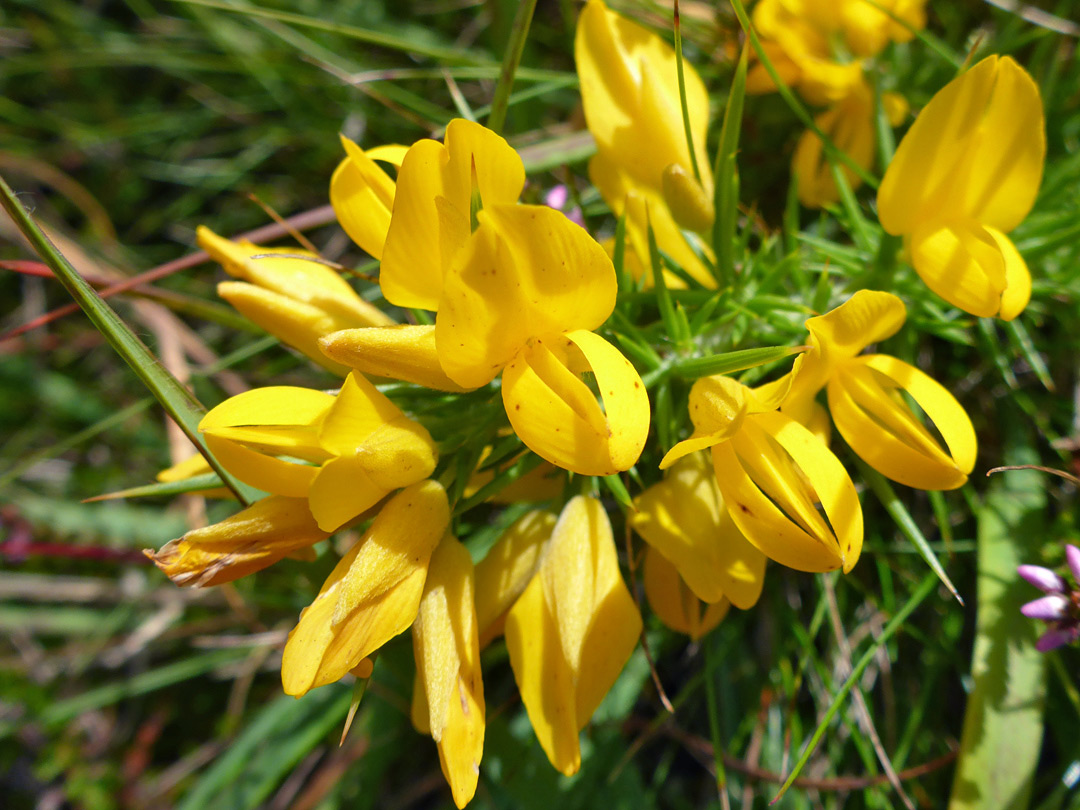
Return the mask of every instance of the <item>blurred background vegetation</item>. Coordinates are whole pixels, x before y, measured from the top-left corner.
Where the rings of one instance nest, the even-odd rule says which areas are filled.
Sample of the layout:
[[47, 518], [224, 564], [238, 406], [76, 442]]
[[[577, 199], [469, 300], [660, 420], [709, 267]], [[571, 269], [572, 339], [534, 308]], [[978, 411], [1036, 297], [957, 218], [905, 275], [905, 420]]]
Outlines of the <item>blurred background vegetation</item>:
[[[977, 542], [1020, 543], [1021, 561], [1060, 563], [1060, 542], [1077, 538], [1076, 490], [1060, 480], [1016, 474], [990, 495], [981, 474], [1001, 462], [1074, 467], [1080, 311], [1080, 78], [1075, 39], [978, 0], [929, 3], [929, 38], [890, 49], [880, 63], [883, 88], [903, 91], [916, 110], [956, 72], [942, 53], [1012, 53], [1043, 89], [1049, 144], [1047, 175], [1035, 211], [1014, 235], [1036, 277], [1033, 304], [1015, 326], [1003, 327], [941, 310], [908, 271], [890, 288], [916, 304], [891, 351], [934, 371], [968, 407], [980, 436], [980, 464], [971, 485], [944, 496], [899, 492], [899, 502], [938, 555], [967, 604], [962, 607], [936, 581], [885, 507], [867, 496], [867, 557], [841, 581], [770, 567], [764, 598], [752, 612], [733, 612], [703, 644], [690, 644], [647, 620], [658, 677], [677, 704], [675, 718], [666, 719], [643, 652], [637, 651], [588, 732], [581, 774], [569, 780], [554, 773], [535, 742], [500, 645], [484, 653], [489, 733], [475, 807], [719, 807], [710, 719], [724, 745], [732, 806], [764, 808], [860, 656], [873, 655], [856, 688], [866, 702], [845, 699], [802, 779], [779, 807], [901, 807], [874, 754], [868, 719], [898, 771], [930, 763], [905, 789], [920, 807], [943, 807], [950, 790], [970, 677], [975, 610]], [[153, 481], [156, 471], [187, 454], [137, 381], [79, 312], [14, 336], [11, 331], [69, 302], [59, 283], [6, 267], [0, 279], [0, 806], [16, 808], [336, 808], [449, 806], [433, 743], [411, 730], [407, 711], [412, 675], [408, 639], [385, 650], [349, 737], [337, 746], [351, 694], [348, 685], [325, 687], [297, 702], [280, 694], [280, 644], [337, 556], [325, 551], [315, 564], [287, 563], [207, 592], [179, 591], [138, 553], [182, 534], [190, 520], [223, 518], [229, 507], [193, 499], [82, 503], [84, 498]], [[190, 254], [197, 224], [232, 235], [272, 222], [260, 203], [286, 217], [326, 206], [329, 176], [341, 157], [339, 131], [368, 146], [436, 134], [464, 109], [483, 119], [517, 3], [512, 0], [278, 0], [251, 6], [229, 0], [6, 0], [0, 7], [0, 170], [87, 278], [105, 284]], [[122, 316], [208, 407], [244, 387], [272, 383], [331, 387], [334, 380], [243, 323], [215, 297], [221, 268], [201, 263], [112, 300]], [[577, 2], [540, 0], [505, 130], [531, 166], [528, 200], [565, 181], [579, 189], [590, 226], [609, 234], [614, 224], [585, 177], [588, 154], [571, 53]], [[800, 126], [781, 98], [748, 98], [740, 157], [744, 205], [767, 273], [791, 252], [812, 276], [826, 268], [858, 280], [866, 268], [839, 220], [788, 210], [788, 161]], [[1045, 730], [1031, 806], [1080, 807], [1078, 652], [1068, 649], [1047, 656]], [[727, 3], [684, 2], [687, 54], [708, 82], [720, 115], [740, 40]], [[356, 249], [333, 224], [310, 234], [328, 258], [359, 263]], [[665, 31], [671, 3], [627, 0], [611, 5]], [[30, 259], [7, 219], [0, 221], [0, 259]], [[997, 526], [976, 517], [1011, 502], [1024, 512]], [[886, 644], [876, 641], [898, 609], [918, 606]], [[1078, 19], [1073, 0], [1041, 4], [1063, 19]]]

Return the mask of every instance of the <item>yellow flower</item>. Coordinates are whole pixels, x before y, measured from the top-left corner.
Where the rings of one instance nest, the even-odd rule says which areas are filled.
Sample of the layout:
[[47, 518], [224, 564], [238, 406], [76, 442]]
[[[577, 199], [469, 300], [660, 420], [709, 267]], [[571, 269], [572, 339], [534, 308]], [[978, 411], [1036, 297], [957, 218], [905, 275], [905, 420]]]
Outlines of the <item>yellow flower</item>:
[[[753, 11], [753, 23], [763, 41], [767, 55], [785, 83], [796, 88], [809, 103], [825, 107], [846, 98], [863, 79], [862, 60], [838, 61], [833, 48], [833, 22], [829, 12], [835, 13], [837, 6], [845, 5], [844, 0], [828, 4], [828, 10], [816, 0], [761, 0]], [[751, 68], [747, 76], [747, 91], [751, 93], [772, 92], [777, 88], [761, 63]]]
[[247, 241], [232, 242], [217, 235], [201, 225], [197, 232], [199, 245], [231, 275], [242, 280], [221, 282], [217, 291], [240, 312], [265, 330], [328, 369], [343, 376], [349, 372], [348, 367], [332, 362], [319, 349], [318, 340], [323, 336], [342, 329], [388, 325], [394, 322], [376, 307], [360, 298], [350, 285], [334, 270], [320, 263], [316, 255], [302, 249], [264, 248]]
[[[811, 348], [796, 360], [789, 392], [781, 410], [803, 422], [818, 391], [825, 386], [833, 422], [850, 447], [866, 462], [887, 477], [911, 487], [930, 490], [951, 489], [964, 485], [976, 459], [976, 438], [969, 417], [953, 396], [942, 386], [917, 368], [889, 355], [859, 355], [867, 346], [893, 335], [903, 323], [907, 314], [902, 300], [888, 293], [863, 290], [829, 313], [806, 321]], [[928, 417], [945, 443], [945, 449], [906, 402], [910, 397]]]
[[374, 161], [381, 160], [400, 168], [406, 149], [399, 145], [387, 145], [364, 151], [353, 140], [340, 136], [347, 156], [332, 174], [329, 196], [336, 216], [342, 227], [354, 242], [376, 259], [381, 258], [391, 218], [395, 194], [395, 183]]
[[408, 486], [430, 475], [436, 463], [436, 450], [427, 430], [407, 417], [359, 373], [350, 373], [337, 396], [298, 387], [272, 387], [255, 389], [231, 398], [211, 410], [199, 424], [210, 450], [229, 471], [247, 484], [277, 495], [308, 499], [312, 514], [321, 530], [332, 532], [400, 487]]
[[648, 546], [645, 553], [643, 580], [646, 595], [653, 610], [663, 623], [671, 629], [689, 636], [693, 641], [697, 641], [718, 625], [730, 609], [730, 602], [725, 597], [711, 604], [701, 602], [680, 575], [678, 569], [653, 546]]
[[972, 315], [1013, 319], [1024, 309], [1030, 296], [1031, 280], [1027, 265], [1005, 233], [1016, 227], [1032, 208], [1040, 184], [1046, 148], [1043, 111], [1038, 87], [1027, 72], [1009, 57], [989, 56], [941, 89], [924, 108], [900, 144], [879, 188], [878, 205], [881, 224], [888, 233], [904, 236], [912, 264], [925, 283], [941, 297]]
[[[877, 54], [891, 41], [902, 42], [910, 40], [914, 32], [925, 27], [924, 0], [762, 0], [754, 8], [753, 20], [769, 58], [785, 83], [796, 88], [812, 104], [823, 106], [834, 104], [847, 97], [858, 83], [862, 83], [863, 59]], [[762, 64], [756, 64], [747, 77], [747, 91], [761, 93], [775, 90], [775, 86]]]
[[696, 452], [679, 459], [673, 464], [664, 480], [650, 487], [634, 500], [635, 510], [630, 519], [632, 528], [672, 564], [695, 597], [706, 603], [719, 603], [728, 599], [740, 609], [748, 609], [756, 603], [762, 590], [766, 557], [749, 543], [732, 521], [716, 483], [716, 476], [709, 459], [704, 453]]
[[[705, 146], [710, 104], [705, 86], [691, 65], [684, 63], [685, 87], [696, 160], [701, 176], [700, 186], [693, 176], [693, 166], [683, 124], [674, 50], [653, 33], [607, 9], [602, 0], [589, 0], [580, 16], [575, 39], [575, 55], [587, 125], [596, 140], [597, 153], [589, 163], [590, 177], [616, 215], [626, 214], [628, 238], [642, 266], [650, 267], [647, 228], [651, 221], [658, 247], [702, 286], [716, 287], [715, 279], [682, 232], [670, 207], [671, 193], [665, 195], [664, 174], [671, 166], [682, 179], [675, 182], [697, 186], [697, 194], [677, 195], [677, 199], [698, 200], [675, 208], [686, 208], [689, 216], [677, 216], [686, 228], [704, 230], [711, 222], [713, 181]], [[686, 286], [677, 276], [669, 275], [666, 282], [673, 287]]]
[[578, 495], [566, 505], [555, 527], [536, 575], [511, 609], [506, 622], [506, 640], [511, 663], [530, 721], [541, 745], [555, 769], [570, 776], [580, 768], [579, 734], [603, 699], [635, 647], [641, 628], [641, 617], [620, 575], [610, 522], [599, 500]]
[[[156, 476], [156, 480], [160, 483], [172, 483], [186, 480], [215, 472], [201, 453], [197, 452], [184, 460], [160, 471]], [[229, 488], [221, 486], [210, 489], [193, 491], [189, 494], [212, 498], [234, 498], [235, 496]]]
[[842, 568], [846, 574], [856, 564], [862, 548], [863, 524], [861, 507], [853, 483], [839, 460], [815, 435], [797, 421], [775, 409], [786, 393], [785, 384], [774, 384], [754, 391], [727, 377], [715, 376], [698, 379], [690, 391], [690, 415], [695, 428], [693, 435], [670, 450], [660, 464], [665, 469], [683, 456], [710, 446], [717, 483], [733, 522], [747, 539], [765, 555], [790, 568], [817, 573]]
[[156, 553], [151, 550], [143, 551], [173, 582], [182, 587], [205, 587], [232, 581], [270, 566], [286, 556], [297, 554], [331, 535], [317, 526], [304, 499], [271, 496], [260, 500], [238, 513], [216, 524], [190, 531], [180, 538], [169, 542]]
[[481, 673], [477, 612], [474, 606], [474, 569], [468, 550], [452, 536], [446, 535], [432, 554], [426, 582], [412, 629], [414, 654], [427, 712], [424, 725], [437, 744], [442, 772], [450, 785], [456, 806], [461, 809], [473, 798], [477, 784], [485, 730], [485, 708]]
[[296, 627], [290, 632], [282, 659], [282, 679], [285, 693], [299, 696], [316, 687], [335, 682], [396, 635], [408, 628], [417, 615], [432, 553], [449, 526], [449, 507], [443, 487], [431, 480], [413, 484], [389, 500], [359, 542], [338, 563], [309, 607], [305, 608]]
[[[861, 168], [868, 169], [873, 165], [876, 140], [874, 113], [874, 101], [871, 88], [861, 80], [847, 96], [834, 104], [815, 118], [816, 125]], [[798, 140], [792, 162], [792, 171], [797, 179], [799, 200], [806, 207], [820, 208], [839, 200], [839, 194], [830, 164], [825, 155], [821, 139], [812, 130], [805, 130]], [[897, 126], [907, 113], [906, 101], [900, 95], [888, 93], [881, 98], [890, 122]], [[859, 188], [863, 180], [851, 167], [839, 164], [852, 190]]]
[[[440, 376], [461, 391], [483, 386], [502, 373], [502, 398], [512, 428], [529, 448], [556, 466], [586, 475], [607, 475], [630, 468], [640, 455], [648, 430], [649, 400], [636, 370], [616, 348], [592, 331], [602, 325], [614, 308], [616, 289], [615, 271], [603, 248], [564, 215], [545, 206], [486, 205], [476, 216], [478, 225], [459, 249], [440, 283], [436, 324], [406, 333], [399, 328], [350, 330], [324, 340], [324, 348], [331, 356], [380, 375], [437, 383]], [[604, 407], [580, 375], [592, 371]], [[383, 353], [388, 334], [397, 351]], [[405, 199], [399, 187], [397, 201]]]

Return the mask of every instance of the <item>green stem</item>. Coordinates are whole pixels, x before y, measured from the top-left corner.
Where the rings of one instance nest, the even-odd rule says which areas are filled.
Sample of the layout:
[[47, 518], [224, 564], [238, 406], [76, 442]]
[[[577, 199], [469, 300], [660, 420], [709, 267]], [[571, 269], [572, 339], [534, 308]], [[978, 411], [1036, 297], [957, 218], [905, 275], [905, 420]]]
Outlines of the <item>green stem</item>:
[[684, 129], [693, 172], [696, 180], [700, 185], [702, 180], [695, 149], [691, 127], [685, 83], [683, 60], [681, 30], [681, 21], [678, 0], [674, 1], [674, 33], [677, 76]]
[[514, 79], [524, 48], [537, 0], [522, 0], [515, 15], [510, 34], [510, 41], [506, 49], [487, 124], [488, 128], [500, 134], [504, 126]]

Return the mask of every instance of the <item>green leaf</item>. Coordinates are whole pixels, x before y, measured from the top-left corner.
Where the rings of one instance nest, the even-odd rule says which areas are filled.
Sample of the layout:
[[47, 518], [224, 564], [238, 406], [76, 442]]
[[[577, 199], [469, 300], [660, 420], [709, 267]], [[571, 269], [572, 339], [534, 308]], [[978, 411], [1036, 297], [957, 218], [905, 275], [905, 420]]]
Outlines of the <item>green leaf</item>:
[[[1046, 695], [1045, 659], [1034, 647], [1039, 624], [1019, 613], [1021, 605], [1039, 594], [1016, 575], [1017, 566], [1029, 561], [1030, 540], [1045, 534], [1046, 491], [1040, 472], [1020, 469], [995, 476], [978, 516], [978, 608], [972, 666], [974, 685], [966, 707], [960, 753], [949, 808], [955, 810], [1022, 810], [1028, 806], [1043, 733], [1043, 712]], [[1006, 461], [1011, 464], [1038, 463], [1038, 455], [1025, 436], [1017, 436], [1016, 419], [1000, 419], [1006, 430]]]
[[795, 346], [793, 347], [766, 347], [734, 351], [680, 362], [674, 366], [674, 371], [684, 379], [689, 380], [717, 374], [728, 374], [767, 364], [805, 351], [808, 346]]
[[219, 476], [214, 473], [206, 473], [181, 480], [169, 482], [159, 482], [125, 489], [100, 495], [85, 499], [83, 503], [91, 503], [101, 501], [151, 496], [164, 497], [195, 492], [201, 490], [218, 488], [223, 485]]
[[729, 286], [735, 280], [734, 246], [739, 197], [739, 181], [737, 159], [745, 92], [749, 45], [745, 45], [742, 50], [725, 110], [716, 159], [714, 205], [716, 213], [713, 230], [714, 247], [717, 258], [717, 270], [721, 287]]

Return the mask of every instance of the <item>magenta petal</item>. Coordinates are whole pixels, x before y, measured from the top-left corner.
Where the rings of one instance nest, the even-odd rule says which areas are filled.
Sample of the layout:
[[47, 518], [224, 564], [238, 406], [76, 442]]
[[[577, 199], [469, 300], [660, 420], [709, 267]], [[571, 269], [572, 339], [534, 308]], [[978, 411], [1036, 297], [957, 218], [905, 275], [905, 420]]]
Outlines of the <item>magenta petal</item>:
[[1021, 607], [1021, 611], [1025, 616], [1046, 621], [1054, 621], [1062, 619], [1066, 616], [1069, 605], [1069, 600], [1063, 596], [1057, 595], [1049, 595], [1030, 602]]
[[1080, 548], [1074, 545], [1066, 544], [1066, 558], [1074, 580], [1078, 584], [1080, 584]]
[[1075, 639], [1075, 633], [1072, 629], [1064, 628], [1052, 628], [1043, 633], [1036, 643], [1036, 649], [1041, 652], [1047, 652], [1068, 644]]
[[562, 210], [566, 204], [569, 198], [568, 187], [564, 184], [560, 184], [555, 186], [546, 193], [544, 200], [545, 204], [555, 209]]
[[1034, 565], [1020, 565], [1017, 570], [1020, 576], [1030, 584], [1049, 594], [1066, 594], [1067, 586], [1063, 578], [1048, 568]]

